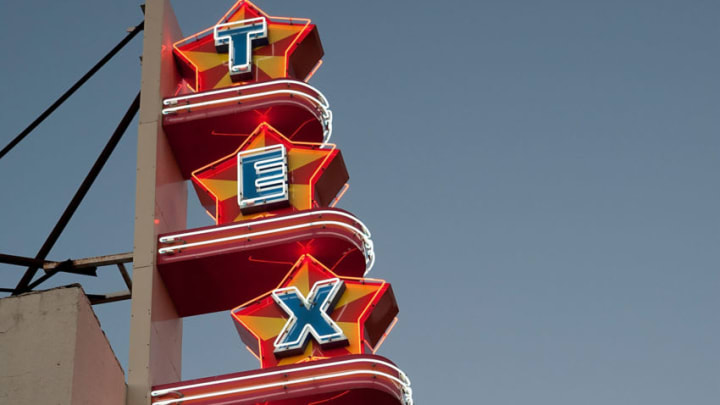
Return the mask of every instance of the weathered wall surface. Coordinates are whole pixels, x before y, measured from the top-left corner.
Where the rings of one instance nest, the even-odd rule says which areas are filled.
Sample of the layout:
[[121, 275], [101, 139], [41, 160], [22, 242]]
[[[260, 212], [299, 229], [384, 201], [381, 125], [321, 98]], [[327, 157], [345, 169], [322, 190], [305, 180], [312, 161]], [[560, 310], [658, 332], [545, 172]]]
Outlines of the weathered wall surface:
[[60, 405], [101, 403], [112, 405], [124, 405], [126, 388], [124, 374], [83, 291], [79, 286], [48, 290], [0, 299], [0, 404], [33, 405], [39, 404]]
[[148, 405], [151, 401], [149, 394], [153, 385], [175, 382], [181, 380], [182, 346], [182, 320], [178, 315], [156, 267], [157, 253], [157, 234], [186, 229], [186, 215], [187, 187], [178, 167], [162, 127], [162, 99], [172, 94], [179, 81], [172, 51], [174, 42], [183, 38], [169, 0], [146, 0], [141, 82], [141, 95], [138, 130], [138, 143], [133, 266], [133, 287], [131, 307], [130, 348], [128, 367], [128, 405]]

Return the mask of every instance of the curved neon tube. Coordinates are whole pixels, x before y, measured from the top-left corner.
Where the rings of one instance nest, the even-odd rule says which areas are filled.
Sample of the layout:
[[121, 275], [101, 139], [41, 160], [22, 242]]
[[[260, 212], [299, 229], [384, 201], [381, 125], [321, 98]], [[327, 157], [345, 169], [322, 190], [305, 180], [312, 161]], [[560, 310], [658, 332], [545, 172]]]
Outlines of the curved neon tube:
[[277, 387], [281, 387], [309, 382], [313, 382], [333, 378], [364, 374], [376, 376], [381, 376], [391, 380], [399, 384], [402, 388], [404, 404], [408, 405], [412, 405], [411, 393], [411, 389], [399, 379], [389, 374], [375, 371], [360, 370], [350, 371], [304, 378], [260, 385], [244, 388], [240, 388], [215, 392], [206, 394], [190, 396], [154, 402], [152, 404], [161, 405], [165, 405], [181, 403], [185, 401], [188, 401], [232, 394]]
[[279, 94], [291, 94], [300, 96], [308, 99], [316, 103], [323, 111], [323, 116], [327, 117], [327, 108], [321, 104], [318, 99], [305, 93], [296, 90], [288, 89], [284, 89], [280, 90], [275, 90], [247, 95], [244, 95], [202, 102], [194, 104], [189, 104], [173, 107], [163, 109], [162, 112], [165, 115], [178, 111], [191, 108], [196, 107], [220, 104], [236, 101], [240, 101], [263, 96]]
[[412, 397], [411, 382], [405, 373], [396, 366], [387, 362], [375, 359], [352, 359], [338, 362], [307, 366], [289, 370], [278, 370], [256, 375], [244, 376], [202, 383], [193, 384], [161, 390], [156, 390], [151, 392], [151, 397], [157, 397], [182, 390], [209, 386], [219, 384], [248, 380], [276, 375], [287, 374], [332, 366], [359, 363], [371, 363], [383, 365], [392, 369], [397, 372], [400, 378], [381, 372], [361, 370], [322, 375], [320, 376], [282, 382], [261, 385], [218, 392], [202, 395], [186, 397], [156, 402], [153, 403], [161, 405], [176, 403], [183, 400], [201, 399], [213, 396], [244, 392], [260, 389], [269, 388], [285, 385], [295, 384], [349, 375], [366, 374], [378, 375], [386, 377], [398, 383], [402, 386], [406, 405], [413, 405]]
[[183, 238], [189, 236], [218, 232], [239, 228], [265, 224], [281, 221], [287, 219], [292, 219], [310, 216], [329, 214], [344, 216], [361, 226], [363, 233], [369, 238], [371, 238], [371, 234], [368, 228], [358, 219], [352, 215], [341, 211], [329, 210], [318, 210], [316, 211], [306, 212], [285, 216], [279, 216], [248, 222], [238, 223], [217, 228], [213, 228], [164, 236], [158, 240], [162, 243], [169, 243], [173, 242], [178, 238]]
[[254, 94], [207, 101], [194, 104], [189, 104], [176, 107], [166, 108], [162, 110], [162, 114], [167, 115], [182, 110], [188, 110], [192, 108], [206, 106], [222, 104], [276, 94], [293, 94], [307, 99], [315, 103], [322, 110], [323, 126], [325, 127], [323, 135], [323, 143], [327, 143], [330, 139], [332, 134], [332, 112], [320, 103], [320, 100], [301, 92], [294, 90], [286, 89], [284, 90], [277, 90]]
[[365, 275], [369, 273], [373, 266], [375, 261], [372, 241], [356, 227], [337, 221], [314, 221], [308, 223], [288, 226], [281, 228], [264, 231], [260, 231], [247, 234], [237, 235], [220, 238], [207, 241], [203, 241], [184, 244], [161, 248], [158, 251], [159, 254], [164, 254], [173, 253], [184, 248], [194, 247], [217, 243], [249, 238], [271, 234], [284, 231], [288, 231], [311, 227], [317, 225], [336, 225], [352, 231], [358, 234], [363, 240], [365, 250], [366, 268]]
[[280, 79], [267, 82], [238, 86], [198, 93], [169, 98], [163, 100], [163, 105], [175, 105], [182, 101], [219, 94], [236, 92], [249, 89], [274, 85], [275, 84], [290, 84], [304, 87], [316, 93], [320, 99], [320, 103], [328, 109], [330, 106], [328, 101], [324, 95], [316, 88], [306, 83], [300, 81], [284, 79]]
[[[242, 86], [233, 87], [217, 90], [170, 98], [163, 100], [163, 105], [176, 105], [183, 101], [188, 102], [188, 104], [180, 106], [162, 109], [162, 115], [167, 115], [179, 111], [198, 107], [229, 103], [231, 102], [278, 94], [287, 94], [296, 95], [304, 98], [312, 102], [321, 110], [322, 114], [324, 130], [323, 139], [323, 143], [329, 142], [332, 134], [332, 112], [328, 100], [320, 91], [306, 83], [292, 80], [276, 80], [271, 82], [259, 83]], [[294, 85], [306, 88], [317, 94], [318, 98], [313, 96], [296, 90], [288, 89], [274, 90], [253, 94], [237, 96], [191, 104], [188, 100], [220, 94], [241, 92], [241, 91], [255, 88], [271, 86], [278, 84], [285, 84]]]
[[395, 365], [385, 361], [369, 358], [363, 358], [359, 359], [352, 359], [329, 363], [312, 365], [296, 368], [289, 370], [281, 370], [271, 371], [261, 374], [237, 377], [221, 380], [217, 380], [201, 383], [192, 384], [183, 386], [160, 390], [151, 391], [151, 396], [161, 396], [175, 391], [194, 388], [198, 388], [213, 385], [253, 379], [257, 378], [291, 373], [305, 371], [332, 366], [359, 363], [371, 363], [383, 365], [392, 369], [398, 373], [408, 386], [410, 386], [410, 381], [406, 374]]

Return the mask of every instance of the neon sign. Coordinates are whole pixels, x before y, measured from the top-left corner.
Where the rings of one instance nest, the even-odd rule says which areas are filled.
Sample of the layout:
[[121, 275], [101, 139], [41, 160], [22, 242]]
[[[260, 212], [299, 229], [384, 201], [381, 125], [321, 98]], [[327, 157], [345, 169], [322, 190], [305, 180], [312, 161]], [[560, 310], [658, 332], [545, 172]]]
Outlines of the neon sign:
[[265, 17], [259, 17], [250, 19], [221, 24], [216, 25], [213, 30], [213, 36], [215, 43], [216, 50], [220, 53], [228, 52], [228, 66], [231, 77], [251, 72], [252, 52], [253, 46], [267, 45], [267, 22]]
[[[316, 27], [307, 19], [270, 16], [249, 1], [241, 0], [236, 3], [215, 25], [179, 41], [173, 44], [173, 52], [177, 59], [183, 79], [192, 92], [200, 92], [253, 82], [260, 82], [273, 79], [286, 78], [305, 80], [312, 76], [322, 57], [323, 53]], [[223, 51], [226, 45], [228, 49], [228, 56], [217, 51]]]
[[324, 94], [306, 83], [320, 66], [323, 52], [316, 27], [308, 19], [271, 17], [247, 0], [239, 0], [214, 26], [172, 44], [177, 70], [175, 86], [163, 96], [163, 127], [183, 178], [190, 179], [203, 206], [216, 225], [158, 235], [157, 268], [179, 315], [188, 316], [230, 309], [241, 339], [260, 363], [260, 370], [156, 387], [152, 392], [153, 404], [206, 403], [392, 403], [412, 405], [412, 391], [406, 375], [386, 359], [374, 355], [397, 322], [398, 306], [390, 283], [365, 277], [376, 261], [369, 230], [353, 214], [333, 208], [348, 188], [348, 174], [340, 150], [328, 142], [332, 131], [332, 113]]
[[236, 308], [232, 312], [240, 336], [250, 350], [260, 361], [263, 368], [285, 365], [309, 360], [353, 354], [373, 353], [382, 343], [383, 336], [392, 326], [398, 310], [391, 286], [383, 280], [340, 276], [336, 274], [310, 255], [306, 254], [299, 258], [285, 278], [277, 288]]
[[290, 317], [280, 333], [274, 343], [275, 349], [274, 353], [277, 357], [301, 354], [306, 348], [310, 334], [323, 347], [340, 346], [347, 345], [348, 341], [341, 328], [329, 317], [345, 289], [344, 282], [337, 278], [316, 282], [306, 299], [296, 286], [274, 290], [272, 296], [275, 301]]
[[[284, 213], [328, 206], [347, 181], [348, 177], [340, 152], [331, 144], [300, 142], [293, 142], [266, 123], [261, 123], [235, 152], [194, 171], [192, 177], [202, 204], [219, 225], [252, 218], [267, 212], [271, 209], [280, 210]], [[287, 155], [287, 208], [263, 204], [253, 207], [250, 200], [242, 202], [253, 194], [260, 203], [266, 197], [263, 192], [252, 191], [254, 184], [238, 185], [248, 179], [253, 179], [252, 169], [242, 168], [242, 176], [239, 168], [246, 154], [254, 155], [264, 148], [277, 147], [283, 146]], [[264, 173], [261, 178], [267, 180]], [[278, 191], [280, 188], [266, 191]], [[238, 195], [242, 190], [243, 196]], [[280, 196], [276, 202], [281, 201]], [[276, 154], [275, 158], [281, 157]]]

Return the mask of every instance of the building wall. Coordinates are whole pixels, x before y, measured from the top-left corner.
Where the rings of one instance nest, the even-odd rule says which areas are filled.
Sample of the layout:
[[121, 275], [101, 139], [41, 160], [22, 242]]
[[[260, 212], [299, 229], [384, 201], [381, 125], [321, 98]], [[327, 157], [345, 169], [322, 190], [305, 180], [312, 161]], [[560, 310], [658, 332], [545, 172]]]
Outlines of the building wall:
[[0, 404], [32, 404], [60, 405], [101, 403], [111, 405], [121, 405], [125, 403], [126, 386], [123, 370], [118, 362], [82, 289], [76, 285], [0, 299]]

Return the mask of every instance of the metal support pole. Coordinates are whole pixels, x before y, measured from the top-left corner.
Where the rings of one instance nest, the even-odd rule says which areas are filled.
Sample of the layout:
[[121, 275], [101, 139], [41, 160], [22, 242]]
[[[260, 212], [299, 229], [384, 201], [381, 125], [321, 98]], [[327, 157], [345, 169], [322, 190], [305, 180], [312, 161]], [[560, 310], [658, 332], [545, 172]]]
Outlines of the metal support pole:
[[9, 264], [21, 266], [36, 266], [41, 267], [50, 262], [43, 260], [37, 260], [33, 258], [12, 255], [4, 254], [0, 254], [0, 263], [4, 263]]
[[123, 279], [129, 291], [132, 291], [132, 281], [128, 273], [126, 268], [123, 263], [118, 263], [117, 265]]
[[0, 160], [3, 157], [51, 114], [68, 98], [86, 82], [91, 77], [140, 32], [144, 29], [144, 21], [132, 28], [132, 31], [95, 65], [69, 89], [62, 95], [27, 127], [0, 151]]
[[131, 295], [130, 291], [120, 291], [118, 292], [100, 295], [94, 294], [87, 294], [87, 296], [90, 301], [92, 305], [114, 302], [131, 299]]
[[[102, 169], [115, 148], [119, 142], [139, 108], [140, 100], [139, 92], [128, 109], [96, 161], [85, 178], [48, 237], [38, 252], [35, 258], [36, 261], [44, 261], [67, 224], [70, 220]], [[20, 281], [17, 285], [12, 295], [16, 295], [29, 290], [29, 286], [39, 267], [36, 265], [28, 266], [28, 268]], [[43, 281], [57, 272], [48, 272], [43, 277]], [[40, 284], [40, 278], [34, 285]]]

